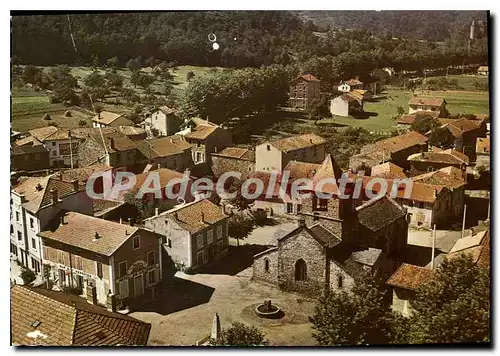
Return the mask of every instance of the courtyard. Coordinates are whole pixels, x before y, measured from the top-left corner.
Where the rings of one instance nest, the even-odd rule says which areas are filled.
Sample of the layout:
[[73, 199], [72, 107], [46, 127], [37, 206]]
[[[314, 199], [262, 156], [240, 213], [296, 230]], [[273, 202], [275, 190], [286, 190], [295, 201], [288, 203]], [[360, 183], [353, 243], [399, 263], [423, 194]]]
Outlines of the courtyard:
[[[212, 321], [215, 313], [219, 313], [222, 329], [227, 328], [236, 321], [255, 326], [264, 332], [270, 345], [291, 346], [312, 346], [317, 345], [311, 334], [311, 325], [307, 318], [314, 312], [314, 301], [295, 293], [283, 292], [273, 285], [251, 280], [253, 255], [266, 249], [268, 242], [277, 231], [293, 229], [293, 224], [281, 222], [274, 225], [256, 228], [249, 239], [240, 242], [240, 247], [236, 247], [236, 241], [231, 241], [230, 254], [194, 276], [177, 271], [172, 281], [163, 287], [157, 300], [140, 308], [129, 315], [152, 324], [148, 345], [155, 346], [169, 345], [182, 346], [195, 345], [197, 341], [206, 337], [211, 333]], [[286, 313], [283, 318], [274, 320], [258, 318], [253, 309], [259, 304], [269, 299]]]

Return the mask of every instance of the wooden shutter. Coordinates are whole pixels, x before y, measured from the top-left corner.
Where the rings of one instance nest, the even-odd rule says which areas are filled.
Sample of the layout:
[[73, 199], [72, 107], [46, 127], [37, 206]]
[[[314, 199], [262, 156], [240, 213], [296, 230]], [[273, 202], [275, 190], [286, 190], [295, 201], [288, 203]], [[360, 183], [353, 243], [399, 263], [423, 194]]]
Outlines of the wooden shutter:
[[119, 288], [120, 296], [121, 298], [125, 298], [129, 296], [129, 282], [127, 278], [126, 280], [120, 281], [119, 284]]

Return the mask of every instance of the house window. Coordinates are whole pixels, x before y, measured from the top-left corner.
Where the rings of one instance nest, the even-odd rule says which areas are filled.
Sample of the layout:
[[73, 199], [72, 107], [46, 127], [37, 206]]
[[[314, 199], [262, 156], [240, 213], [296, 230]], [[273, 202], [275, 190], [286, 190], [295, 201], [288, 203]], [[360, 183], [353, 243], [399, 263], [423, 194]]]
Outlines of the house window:
[[306, 281], [307, 279], [307, 266], [304, 260], [302, 259], [300, 259], [296, 261], [295, 266], [295, 280], [298, 281]]
[[119, 263], [119, 278], [122, 278], [126, 276], [127, 274], [127, 262], [125, 261]]
[[23, 236], [22, 233], [23, 232], [18, 231], [17, 233], [18, 237], [18, 241], [21, 241]]
[[265, 272], [269, 273], [270, 269], [270, 263], [269, 259], [266, 258], [264, 261], [264, 266]]
[[197, 265], [202, 265], [203, 263], [203, 251], [199, 252], [197, 254]]
[[129, 283], [128, 279], [124, 280], [119, 283], [119, 290], [120, 298], [125, 298], [129, 296]]
[[82, 257], [78, 256], [75, 256], [75, 261], [76, 269], [81, 270], [83, 270], [83, 261]]
[[148, 285], [152, 285], [156, 283], [155, 272], [155, 270], [153, 270], [148, 272]]
[[56, 142], [52, 142], [52, 146], [56, 146]]
[[223, 237], [223, 227], [222, 225], [218, 225], [217, 228], [217, 240], [221, 240]]
[[20, 213], [16, 211], [16, 221], [20, 221]]
[[198, 152], [196, 154], [196, 163], [201, 162], [201, 154], [202, 153]]
[[135, 236], [133, 239], [133, 249], [135, 250], [140, 248], [140, 236]]
[[103, 277], [103, 273], [102, 264], [101, 262], [96, 262], [97, 275], [100, 279], [101, 278]]
[[291, 203], [286, 203], [286, 213], [291, 214], [293, 213], [293, 204]]
[[268, 143], [267, 147], [267, 151], [271, 151], [271, 147]]
[[147, 258], [148, 266], [152, 266], [155, 265], [156, 261], [155, 263], [155, 253], [154, 251], [150, 251], [149, 253], [148, 251]]
[[434, 167], [430, 166], [427, 168], [427, 172], [431, 172], [435, 171]]
[[203, 236], [202, 234], [198, 234], [196, 237], [197, 244], [197, 248], [198, 250], [203, 249], [204, 245]]
[[14, 232], [14, 228], [12, 224], [10, 226], [10, 233], [13, 234]]
[[213, 229], [211, 229], [207, 231], [207, 244], [211, 244], [213, 241]]
[[34, 219], [30, 217], [30, 228], [32, 228], [33, 230], [34, 226]]
[[57, 261], [58, 263], [63, 265], [65, 264], [64, 261], [64, 252], [62, 251], [57, 251]]
[[32, 245], [32, 249], [36, 250], [36, 242], [34, 238], [31, 239]]
[[343, 287], [343, 277], [342, 275], [338, 275], [337, 279], [337, 283], [338, 289], [342, 289]]

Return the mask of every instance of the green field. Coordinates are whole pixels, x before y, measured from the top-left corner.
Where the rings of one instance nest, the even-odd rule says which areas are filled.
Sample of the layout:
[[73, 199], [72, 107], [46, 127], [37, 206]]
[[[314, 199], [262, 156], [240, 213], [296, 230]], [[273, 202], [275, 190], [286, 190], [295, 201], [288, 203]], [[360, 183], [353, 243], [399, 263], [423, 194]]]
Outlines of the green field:
[[468, 74], [469, 75], [454, 75], [442, 76], [430, 77], [426, 79], [428, 80], [432, 79], [436, 80], [440, 78], [445, 78], [449, 81], [453, 80], [457, 80], [457, 83], [461, 90], [468, 91], [478, 91], [474, 83], [477, 82], [487, 86], [489, 77], [483, 76], [472, 75]]
[[[321, 120], [324, 124], [331, 123], [337, 125], [359, 127], [376, 132], [384, 132], [391, 131], [396, 129], [396, 123], [392, 117], [396, 115], [398, 106], [402, 106], [408, 112], [408, 102], [412, 96], [411, 92], [402, 90], [388, 89], [381, 94], [386, 98], [373, 102], [364, 102], [364, 110], [367, 114], [368, 118], [358, 119], [351, 117], [334, 117]], [[443, 97], [447, 102], [447, 107], [451, 114], [469, 113], [474, 114], [489, 114], [489, 99], [488, 92], [456, 91], [424, 91], [414, 93], [421, 96], [438, 97]]]

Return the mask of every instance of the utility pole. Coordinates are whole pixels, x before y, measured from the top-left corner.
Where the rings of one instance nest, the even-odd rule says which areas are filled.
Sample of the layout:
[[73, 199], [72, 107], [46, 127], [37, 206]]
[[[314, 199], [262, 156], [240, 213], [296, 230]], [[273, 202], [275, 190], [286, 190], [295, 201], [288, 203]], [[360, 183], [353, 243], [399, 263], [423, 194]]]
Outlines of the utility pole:
[[71, 130], [68, 130], [69, 141], [70, 149], [70, 161], [71, 169], [73, 169], [73, 165], [72, 150], [72, 137]]
[[435, 269], [434, 268], [435, 251], [435, 247], [436, 231], [436, 226], [434, 223], [433, 230], [431, 230], [432, 240], [432, 247], [431, 264], [431, 270]]
[[465, 204], [464, 207], [463, 220], [462, 229], [461, 238], [465, 237], [464, 236], [465, 229], [466, 217], [466, 213], [467, 207]]

